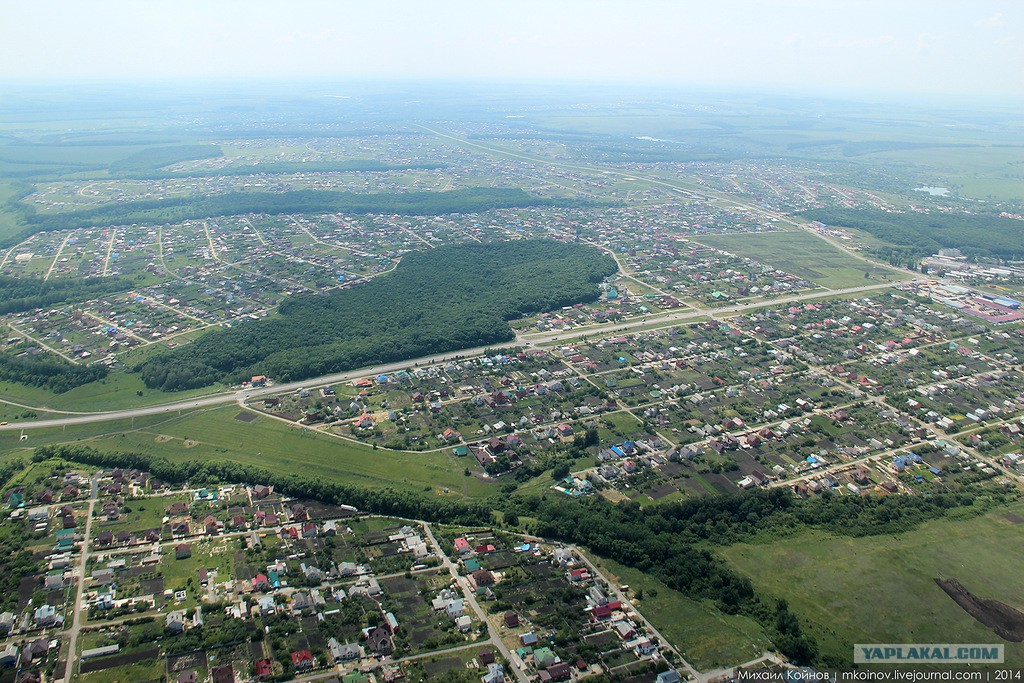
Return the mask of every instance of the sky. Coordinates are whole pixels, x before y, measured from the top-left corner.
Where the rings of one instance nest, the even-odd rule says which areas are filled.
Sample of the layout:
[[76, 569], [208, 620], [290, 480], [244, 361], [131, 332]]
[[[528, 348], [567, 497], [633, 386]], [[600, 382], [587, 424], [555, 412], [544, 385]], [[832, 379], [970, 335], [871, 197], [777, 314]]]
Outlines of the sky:
[[0, 80], [23, 82], [79, 81], [154, 82], [168, 80], [243, 81], [448, 80], [597, 84], [626, 83], [839, 93], [898, 93], [1020, 99], [1024, 94], [1024, 3], [1019, 0], [361, 0], [59, 0], [0, 0]]

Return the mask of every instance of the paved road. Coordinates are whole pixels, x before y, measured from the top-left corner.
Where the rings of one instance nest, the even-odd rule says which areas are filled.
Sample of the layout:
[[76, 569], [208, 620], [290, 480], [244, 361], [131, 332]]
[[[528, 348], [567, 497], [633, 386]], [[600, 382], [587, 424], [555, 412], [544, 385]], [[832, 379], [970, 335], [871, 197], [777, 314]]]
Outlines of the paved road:
[[78, 638], [81, 627], [81, 617], [86, 581], [86, 575], [94, 507], [98, 499], [99, 488], [97, 482], [97, 476], [94, 474], [90, 481], [91, 489], [81, 551], [78, 575], [78, 582], [73, 613], [72, 625], [69, 632], [70, 638], [67, 654], [67, 660], [64, 679], [65, 683], [70, 683], [78, 661], [76, 651]]
[[630, 321], [573, 330], [520, 336], [515, 341], [438, 354], [318, 377], [311, 379], [240, 391], [215, 393], [207, 396], [130, 409], [77, 414], [65, 417], [13, 422], [0, 426], [0, 431], [9, 431], [59, 427], [129, 419], [231, 404], [304, 388], [313, 388], [385, 374], [416, 365], [426, 365], [449, 360], [454, 357], [469, 358], [480, 356], [487, 350], [498, 350], [524, 346], [539, 346], [555, 342], [570, 342], [586, 337], [615, 332], [627, 332], [634, 329], [673, 324], [708, 316], [716, 316], [832, 296], [863, 293], [889, 288], [899, 283], [876, 283], [838, 290], [816, 290], [770, 300], [717, 308], [686, 309]]

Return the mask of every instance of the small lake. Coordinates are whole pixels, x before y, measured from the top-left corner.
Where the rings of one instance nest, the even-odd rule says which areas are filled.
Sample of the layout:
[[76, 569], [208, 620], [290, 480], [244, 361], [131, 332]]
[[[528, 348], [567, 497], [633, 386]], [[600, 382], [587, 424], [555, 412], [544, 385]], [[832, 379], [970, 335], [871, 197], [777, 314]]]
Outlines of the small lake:
[[948, 196], [949, 192], [949, 189], [944, 187], [938, 187], [922, 186], [924, 187], [914, 188], [914, 191], [919, 192], [925, 192], [933, 196]]

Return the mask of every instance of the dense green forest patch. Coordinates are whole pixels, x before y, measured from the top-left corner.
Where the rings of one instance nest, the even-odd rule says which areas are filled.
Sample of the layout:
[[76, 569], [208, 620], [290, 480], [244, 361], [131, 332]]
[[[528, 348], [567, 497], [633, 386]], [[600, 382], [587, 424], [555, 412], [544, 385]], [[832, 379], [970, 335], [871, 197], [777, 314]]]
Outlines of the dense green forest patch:
[[77, 365], [48, 354], [42, 354], [38, 356], [22, 355], [15, 356], [9, 353], [0, 353], [0, 380], [14, 382], [48, 389], [56, 393], [62, 393], [74, 388], [107, 377], [107, 367], [102, 365]]
[[803, 217], [830, 225], [863, 230], [880, 239], [895, 245], [909, 247], [919, 256], [933, 254], [942, 248], [957, 248], [970, 255], [995, 257], [1005, 259], [1018, 259], [1024, 256], [1024, 243], [1021, 239], [1024, 225], [1021, 221], [989, 214], [890, 213], [882, 211], [834, 208], [823, 208], [802, 212]]
[[125, 158], [110, 164], [109, 169], [110, 173], [115, 176], [141, 174], [172, 164], [184, 161], [223, 157], [223, 152], [219, 146], [211, 144], [192, 144], [155, 147], [144, 149]]
[[276, 193], [266, 192], [231, 192], [217, 195], [191, 196], [110, 204], [94, 208], [50, 214], [37, 214], [32, 207], [22, 204], [26, 222], [36, 231], [47, 231], [113, 225], [144, 223], [170, 223], [219, 216], [255, 213], [273, 214], [341, 212], [416, 215], [438, 215], [448, 213], [470, 213], [500, 208], [552, 205], [555, 201], [531, 195], [518, 188], [475, 188], [446, 191], [367, 193], [369, 194], [321, 190], [299, 190]]
[[252, 374], [264, 374], [285, 382], [364, 366], [507, 341], [514, 337], [507, 320], [598, 298], [597, 283], [617, 270], [614, 260], [592, 247], [545, 240], [525, 240], [520, 242], [452, 245], [406, 255], [394, 272], [354, 288], [326, 295], [298, 296], [284, 301], [276, 318], [243, 323], [231, 329], [215, 331], [182, 348], [153, 357], [138, 367], [147, 386], [171, 390], [195, 388], [221, 380], [238, 381]]
[[121, 277], [98, 277], [78, 279], [54, 279], [45, 281], [39, 278], [0, 276], [0, 314], [14, 313], [47, 307], [57, 304], [78, 302], [115, 292], [127, 290], [132, 286], [129, 279]]
[[444, 163], [393, 164], [371, 159], [358, 159], [342, 161], [293, 162], [264, 162], [256, 164], [226, 166], [219, 168], [199, 168], [177, 171], [172, 171], [157, 169], [151, 170], [134, 171], [121, 176], [136, 179], [153, 179], [240, 176], [259, 174], [333, 173], [401, 171], [412, 170], [433, 170], [446, 167]]

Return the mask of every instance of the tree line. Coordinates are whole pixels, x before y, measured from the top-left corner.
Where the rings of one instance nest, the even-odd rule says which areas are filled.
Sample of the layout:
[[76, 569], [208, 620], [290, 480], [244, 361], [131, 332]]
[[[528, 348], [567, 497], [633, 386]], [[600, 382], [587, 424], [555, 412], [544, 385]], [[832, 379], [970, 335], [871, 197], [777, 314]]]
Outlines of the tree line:
[[991, 214], [947, 214], [911, 212], [896, 214], [875, 210], [832, 208], [822, 208], [801, 212], [802, 216], [825, 224], [863, 230], [884, 241], [911, 249], [912, 254], [901, 254], [900, 258], [933, 254], [943, 248], [956, 248], [969, 255], [992, 257], [1003, 259], [1019, 259], [1024, 257], [1024, 242], [1020, 239], [1023, 225], [1020, 221]]
[[265, 162], [253, 165], [238, 165], [215, 168], [200, 168], [178, 171], [171, 171], [160, 169], [131, 171], [119, 173], [116, 177], [136, 179], [165, 179], [180, 178], [241, 176], [261, 174], [287, 174], [310, 173], [378, 172], [402, 170], [431, 170], [446, 168], [446, 164], [436, 163], [423, 163], [393, 164], [370, 159], [358, 160], [307, 162]]
[[273, 214], [341, 212], [355, 214], [371, 213], [413, 215], [439, 215], [449, 213], [472, 213], [501, 208], [559, 205], [583, 205], [581, 200], [553, 200], [531, 195], [518, 188], [473, 187], [447, 191], [359, 193], [328, 190], [296, 190], [281, 192], [228, 192], [223, 194], [174, 197], [113, 203], [92, 208], [56, 213], [38, 213], [33, 206], [19, 201], [24, 221], [35, 231], [47, 231], [111, 225], [176, 223], [195, 219], [256, 213]]
[[187, 145], [172, 145], [146, 148], [127, 157], [109, 164], [108, 169], [111, 175], [117, 177], [136, 177], [135, 174], [143, 174], [173, 164], [185, 161], [223, 157], [223, 150], [216, 144], [189, 144]]
[[9, 352], [0, 353], [0, 380], [12, 382], [49, 389], [56, 393], [62, 393], [77, 387], [106, 377], [108, 373], [106, 366], [97, 364], [86, 366], [74, 364], [46, 353], [42, 353], [36, 356], [26, 354], [14, 355]]
[[0, 276], [0, 314], [17, 313], [39, 308], [47, 308], [57, 304], [74, 303], [84, 301], [108, 294], [130, 289], [132, 282], [127, 278], [117, 276], [107, 277], [94, 277], [78, 279], [65, 278], [45, 280], [35, 277], [16, 277]]
[[187, 346], [151, 357], [136, 368], [147, 386], [170, 391], [201, 387], [217, 381], [236, 382], [258, 373], [284, 382], [365, 366], [508, 341], [515, 337], [507, 320], [598, 298], [597, 283], [617, 270], [614, 260], [591, 246], [543, 240], [524, 240], [515, 242], [453, 245], [405, 255], [394, 272], [353, 288], [328, 294], [293, 296], [282, 303], [277, 317], [244, 322], [231, 328], [210, 332]]

